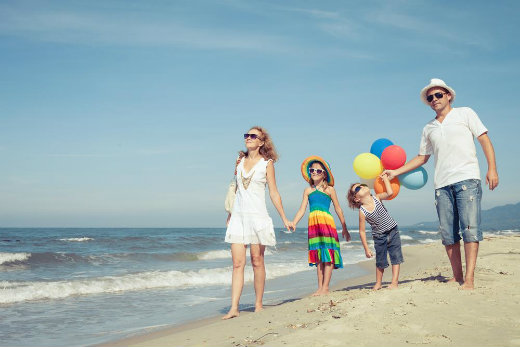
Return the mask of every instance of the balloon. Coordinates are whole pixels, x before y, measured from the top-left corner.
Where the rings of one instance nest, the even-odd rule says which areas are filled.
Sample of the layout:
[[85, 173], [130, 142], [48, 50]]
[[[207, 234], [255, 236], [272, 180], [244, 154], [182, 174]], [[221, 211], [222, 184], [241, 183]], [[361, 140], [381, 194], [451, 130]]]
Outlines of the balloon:
[[392, 145], [385, 148], [381, 156], [381, 161], [384, 168], [388, 170], [392, 170], [397, 169], [404, 165], [406, 161], [406, 154], [403, 148], [397, 145]]
[[365, 184], [369, 187], [367, 188], [374, 189], [374, 183], [375, 179], [368, 179], [360, 178], [359, 181], [360, 183]]
[[[390, 183], [393, 193], [390, 197], [385, 200], [391, 200], [397, 196], [399, 192], [400, 188], [400, 183], [398, 178], [394, 177], [390, 182]], [[379, 176], [375, 181], [374, 184], [374, 191], [378, 194], [382, 193], [387, 191], [386, 190], [385, 185], [383, 181]]]
[[367, 179], [373, 179], [377, 177], [381, 173], [383, 169], [379, 158], [373, 154], [369, 153], [362, 153], [355, 157], [353, 164], [353, 168], [357, 175], [362, 178]]
[[422, 166], [403, 174], [398, 176], [401, 184], [405, 187], [412, 190], [416, 190], [422, 188], [426, 183], [428, 179], [428, 175], [425, 169]]
[[385, 148], [389, 146], [393, 145], [393, 142], [385, 138], [381, 138], [375, 141], [374, 141], [370, 149], [370, 153], [374, 154], [375, 155], [379, 158], [381, 158], [381, 156]]

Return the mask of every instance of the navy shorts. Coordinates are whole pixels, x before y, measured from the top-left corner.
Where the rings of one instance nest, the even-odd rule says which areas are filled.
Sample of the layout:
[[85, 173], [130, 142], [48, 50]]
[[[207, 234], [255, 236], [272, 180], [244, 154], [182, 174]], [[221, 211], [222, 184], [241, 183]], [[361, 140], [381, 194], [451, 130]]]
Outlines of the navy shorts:
[[379, 233], [373, 234], [374, 245], [376, 253], [376, 267], [383, 269], [389, 266], [388, 259], [388, 255], [392, 265], [396, 265], [400, 264], [404, 262], [401, 246], [401, 241], [398, 228], [397, 226], [392, 229], [384, 233]]

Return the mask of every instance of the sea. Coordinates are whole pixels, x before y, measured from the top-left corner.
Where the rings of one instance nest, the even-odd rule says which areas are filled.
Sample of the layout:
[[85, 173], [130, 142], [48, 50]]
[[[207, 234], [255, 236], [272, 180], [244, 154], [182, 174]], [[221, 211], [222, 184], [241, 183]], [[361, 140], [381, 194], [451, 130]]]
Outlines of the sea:
[[[230, 306], [231, 256], [229, 245], [224, 242], [225, 228], [0, 228], [0, 346], [90, 346], [226, 313]], [[276, 228], [277, 246], [267, 248], [265, 255], [267, 278], [264, 304], [268, 306], [295, 299], [316, 291], [316, 270], [307, 265], [307, 233], [305, 228], [289, 234]], [[358, 263], [366, 260], [358, 230], [351, 230], [352, 242], [340, 241], [345, 268], [333, 271], [332, 285], [340, 281], [368, 274]], [[441, 242], [437, 231], [418, 227], [400, 227], [403, 247]], [[251, 310], [254, 306], [253, 274], [248, 258], [245, 277], [246, 282], [241, 299], [241, 310]], [[489, 231], [485, 235], [507, 235], [520, 233], [514, 230]]]

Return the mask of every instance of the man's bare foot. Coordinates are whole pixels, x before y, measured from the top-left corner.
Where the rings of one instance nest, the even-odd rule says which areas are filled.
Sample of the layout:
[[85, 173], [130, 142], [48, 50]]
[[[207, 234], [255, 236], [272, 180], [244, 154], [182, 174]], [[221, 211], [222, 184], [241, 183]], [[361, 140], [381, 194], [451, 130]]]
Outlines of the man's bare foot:
[[392, 284], [388, 285], [387, 289], [394, 289], [398, 288], [398, 283], [390, 283]]
[[230, 310], [226, 315], [221, 318], [223, 320], [231, 319], [232, 318], [239, 317], [239, 311], [237, 310]]
[[382, 288], [382, 285], [381, 284], [377, 284], [377, 283], [373, 286], [372, 290], [376, 291]]
[[472, 283], [468, 283], [464, 282], [461, 286], [460, 289], [463, 290], [473, 290], [474, 288], [474, 284]]
[[462, 280], [457, 280], [456, 278], [452, 278], [448, 280], [444, 283], [459, 283], [457, 284], [462, 285], [464, 281]]

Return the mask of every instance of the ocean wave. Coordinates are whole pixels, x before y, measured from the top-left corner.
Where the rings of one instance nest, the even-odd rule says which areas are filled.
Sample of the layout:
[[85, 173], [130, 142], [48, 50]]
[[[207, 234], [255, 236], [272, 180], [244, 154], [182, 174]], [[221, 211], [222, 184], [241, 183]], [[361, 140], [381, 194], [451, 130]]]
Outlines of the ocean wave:
[[414, 238], [408, 235], [405, 235], [401, 234], [400, 236], [401, 240], [414, 240]]
[[0, 252], [0, 265], [6, 265], [12, 263], [24, 262], [25, 261], [31, 256], [31, 253], [6, 253]]
[[416, 230], [418, 231], [413, 231], [419, 233], [419, 234], [428, 235], [435, 235], [439, 234], [439, 231], [430, 231], [420, 230]]
[[228, 249], [224, 250], [216, 250], [204, 252], [200, 253], [196, 255], [197, 260], [209, 260], [220, 259], [231, 258], [231, 251]]
[[[231, 258], [232, 257], [230, 249], [227, 249], [223, 250], [214, 250], [195, 254], [196, 260], [210, 260]], [[264, 255], [271, 255], [273, 254], [271, 250], [270, 249], [266, 249]], [[250, 257], [250, 248], [246, 248], [246, 257]]]
[[86, 237], [82, 237], [80, 238], [67, 238], [59, 239], [59, 241], [74, 242], [82, 242], [94, 240], [93, 238]]
[[[6, 281], [0, 282], [0, 304], [10, 304], [29, 301], [56, 299], [63, 299], [74, 296], [119, 293], [129, 291], [139, 291], [166, 288], [172, 289], [219, 285], [231, 286], [231, 279], [232, 267], [205, 269], [184, 272], [175, 270], [162, 272], [160, 271], [144, 272], [119, 276], [110, 276], [67, 281], [12, 282]], [[308, 270], [307, 264], [282, 264], [266, 264], [266, 279], [272, 279]], [[245, 273], [245, 282], [253, 282], [253, 272], [251, 267], [247, 267]]]
[[439, 240], [429, 238], [427, 239], [420, 240], [420, 244], [421, 243], [425, 244], [438, 242]]

